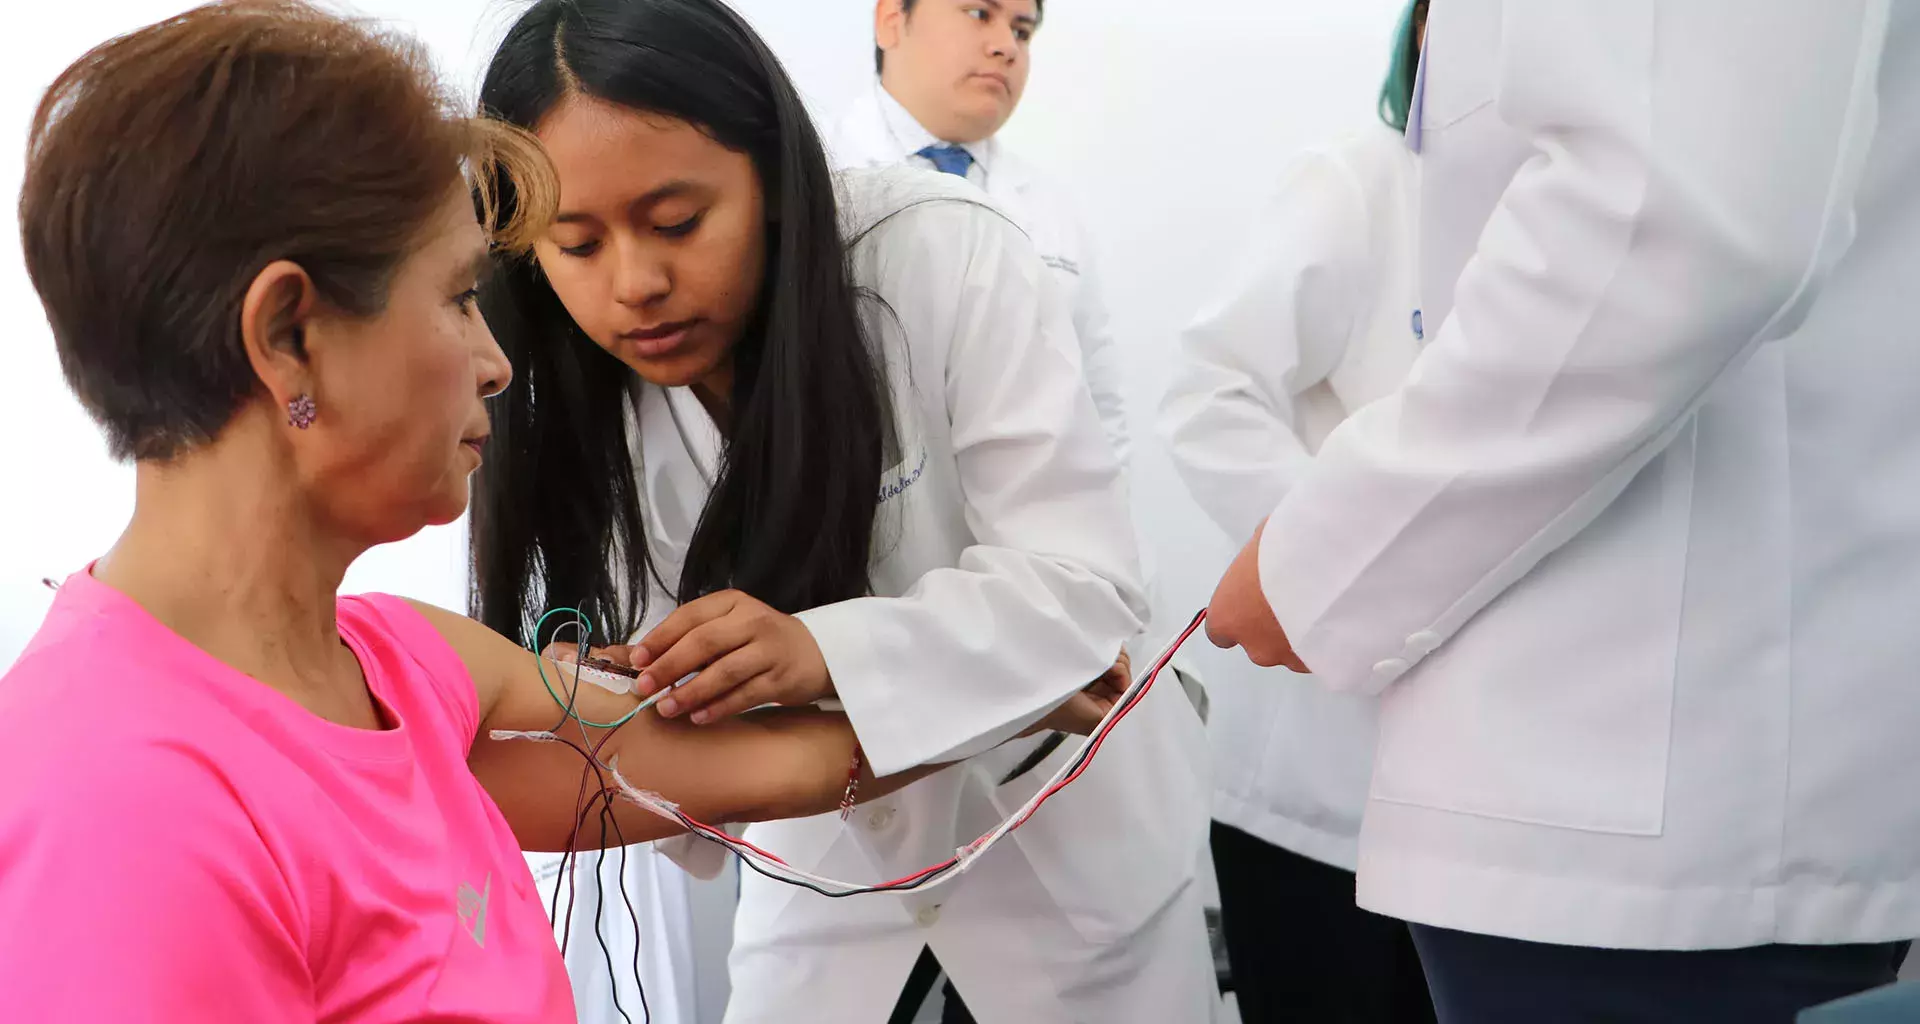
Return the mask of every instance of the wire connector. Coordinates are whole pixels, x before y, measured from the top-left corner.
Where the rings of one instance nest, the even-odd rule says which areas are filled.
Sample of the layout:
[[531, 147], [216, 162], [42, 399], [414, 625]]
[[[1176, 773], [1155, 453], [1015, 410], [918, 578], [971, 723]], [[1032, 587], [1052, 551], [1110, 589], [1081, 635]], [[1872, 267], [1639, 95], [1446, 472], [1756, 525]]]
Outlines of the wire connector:
[[490, 731], [489, 735], [492, 740], [499, 742], [518, 740], [537, 742], [553, 743], [560, 742], [560, 738], [551, 731], [544, 730], [532, 731], [495, 729]]

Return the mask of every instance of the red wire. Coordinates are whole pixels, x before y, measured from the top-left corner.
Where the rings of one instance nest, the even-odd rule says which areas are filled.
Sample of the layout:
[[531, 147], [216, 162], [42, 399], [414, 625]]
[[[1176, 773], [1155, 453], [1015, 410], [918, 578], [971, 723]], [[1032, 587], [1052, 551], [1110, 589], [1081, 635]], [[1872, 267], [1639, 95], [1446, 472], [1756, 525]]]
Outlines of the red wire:
[[[1008, 834], [1027, 823], [1049, 799], [1079, 778], [1091, 764], [1107, 737], [1144, 698], [1173, 657], [1204, 622], [1206, 614], [1203, 609], [1153, 666], [1143, 686], [1121, 709], [1106, 732], [1095, 738], [1085, 757], [1075, 770], [1043, 794], [1038, 801], [1007, 830]], [[754, 844], [676, 811], [676, 817], [687, 827], [727, 846], [744, 848], [772, 862], [791, 869], [792, 864]], [[890, 889], [910, 884], [954, 866], [961, 859], [957, 856], [910, 875], [858, 889]], [[993, 832], [989, 831], [967, 844], [969, 849], [988, 838]]]
[[[1206, 616], [1203, 609], [1194, 619], [1178, 639], [1162, 656], [1149, 673], [1146, 684], [1122, 710], [1113, 723], [1115, 728], [1141, 701], [1157, 680], [1158, 675], [1170, 664], [1173, 656], [1202, 624]], [[1012, 828], [1016, 829], [1027, 822], [1054, 795], [1076, 780], [1091, 764], [1112, 729], [1095, 738], [1087, 756], [1073, 772], [1049, 789]]]

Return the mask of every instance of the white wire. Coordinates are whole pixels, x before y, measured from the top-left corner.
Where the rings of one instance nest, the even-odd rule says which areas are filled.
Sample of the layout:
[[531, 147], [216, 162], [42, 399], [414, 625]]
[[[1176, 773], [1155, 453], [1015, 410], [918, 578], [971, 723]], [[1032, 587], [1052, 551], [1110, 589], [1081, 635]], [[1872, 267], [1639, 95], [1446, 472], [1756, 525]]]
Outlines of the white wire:
[[[993, 829], [955, 851], [954, 861], [914, 882], [876, 885], [849, 882], [818, 875], [772, 857], [685, 815], [676, 804], [655, 793], [634, 787], [617, 769], [617, 755], [612, 763], [600, 766], [613, 780], [620, 795], [632, 803], [729, 850], [763, 869], [765, 873], [791, 884], [807, 883], [839, 895], [910, 891], [923, 892], [938, 887], [967, 872], [977, 860], [1023, 824], [1080, 768], [1096, 743], [1100, 743], [1143, 696], [1182, 645], [1197, 629], [1202, 618], [1198, 617], [1169, 643], [1141, 674], [1136, 677], [1074, 753], [1032, 797]], [[496, 740], [559, 741], [555, 733], [495, 730], [490, 735]], [[582, 722], [582, 739], [588, 738]], [[585, 749], [593, 750], [590, 739]], [[578, 722], [577, 714], [568, 718]]]

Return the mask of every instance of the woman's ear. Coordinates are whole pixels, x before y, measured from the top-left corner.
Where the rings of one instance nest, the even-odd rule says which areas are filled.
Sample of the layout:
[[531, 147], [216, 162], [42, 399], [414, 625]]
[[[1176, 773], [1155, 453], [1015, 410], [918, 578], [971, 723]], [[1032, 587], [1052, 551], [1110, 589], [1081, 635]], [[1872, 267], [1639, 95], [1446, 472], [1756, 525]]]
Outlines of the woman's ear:
[[297, 263], [278, 259], [263, 268], [248, 287], [241, 309], [241, 338], [255, 374], [276, 403], [284, 407], [311, 393], [313, 385], [306, 347], [306, 332], [318, 302], [317, 290], [309, 276]]

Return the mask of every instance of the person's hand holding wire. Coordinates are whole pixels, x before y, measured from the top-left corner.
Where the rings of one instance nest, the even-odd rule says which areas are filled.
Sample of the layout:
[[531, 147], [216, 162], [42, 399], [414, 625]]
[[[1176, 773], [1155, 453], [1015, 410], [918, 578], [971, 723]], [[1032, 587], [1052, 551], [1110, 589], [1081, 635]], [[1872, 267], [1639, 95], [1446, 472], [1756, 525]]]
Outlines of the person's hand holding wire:
[[1130, 655], [1123, 647], [1116, 661], [1106, 672], [1021, 734], [1020, 739], [1046, 733], [1051, 735], [1000, 781], [1000, 785], [1006, 785], [1027, 774], [1058, 750], [1068, 734], [1091, 736], [1132, 684]]
[[1263, 667], [1284, 667], [1298, 674], [1308, 674], [1310, 670], [1294, 650], [1282, 624], [1278, 622], [1262, 588], [1258, 565], [1259, 553], [1266, 524], [1263, 520], [1252, 538], [1235, 559], [1218, 585], [1208, 610], [1207, 633], [1211, 642], [1223, 649], [1242, 648], [1253, 663]]
[[709, 595], [680, 606], [635, 646], [594, 650], [595, 654], [642, 670], [635, 691], [645, 699], [687, 679], [654, 706], [663, 717], [689, 716], [695, 724], [705, 724], [764, 705], [805, 706], [836, 695], [826, 662], [810, 631], [797, 618], [780, 612], [743, 592], [728, 590]]
[[1050, 731], [1084, 736], [1089, 735], [1125, 692], [1132, 682], [1130, 655], [1123, 648], [1116, 662], [1099, 677], [1021, 734], [1028, 736]]

